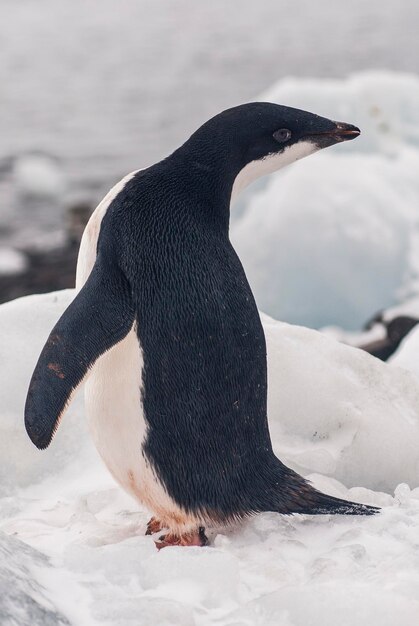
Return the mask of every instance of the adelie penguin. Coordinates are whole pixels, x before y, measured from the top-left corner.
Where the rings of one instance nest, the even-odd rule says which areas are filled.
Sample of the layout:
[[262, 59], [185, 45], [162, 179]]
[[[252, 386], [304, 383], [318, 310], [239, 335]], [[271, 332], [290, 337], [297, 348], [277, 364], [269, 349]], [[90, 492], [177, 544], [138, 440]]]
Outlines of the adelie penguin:
[[273, 453], [267, 421], [267, 367], [265, 338], [256, 305], [242, 266], [229, 240], [230, 201], [248, 182], [325, 147], [357, 137], [360, 131], [352, 125], [332, 121], [307, 112], [270, 103], [249, 103], [225, 111], [206, 122], [173, 155], [146, 169], [130, 174], [111, 190], [95, 211], [82, 237], [77, 272], [78, 294], [53, 329], [36, 365], [27, 396], [25, 419], [27, 432], [36, 447], [47, 448], [77, 387], [85, 380], [86, 411], [95, 445], [116, 482], [154, 513], [147, 532], [165, 531], [156, 546], [205, 544], [204, 526], [228, 523], [262, 511], [313, 514], [333, 513], [369, 515], [378, 509], [345, 501], [318, 492], [307, 481], [278, 460]]

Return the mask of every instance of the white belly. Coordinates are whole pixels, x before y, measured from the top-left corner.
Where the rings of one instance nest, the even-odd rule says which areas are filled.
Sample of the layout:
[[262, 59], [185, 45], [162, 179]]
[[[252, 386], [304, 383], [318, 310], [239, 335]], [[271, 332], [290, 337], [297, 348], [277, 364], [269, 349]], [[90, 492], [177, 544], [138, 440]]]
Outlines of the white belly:
[[98, 359], [85, 385], [85, 396], [86, 410], [90, 430], [95, 444], [102, 458], [115, 479], [128, 491], [132, 491], [132, 483], [138, 483], [141, 474], [142, 446], [146, 433], [146, 427], [143, 414], [140, 392], [142, 365], [142, 356], [134, 329], [132, 329], [126, 338]]
[[143, 453], [143, 446], [147, 433], [147, 428], [141, 400], [141, 376], [143, 361], [136, 332], [133, 327], [126, 338], [98, 359], [85, 385], [85, 396], [86, 410], [90, 431], [98, 452], [116, 481], [138, 501], [144, 504], [172, 531], [184, 532], [190, 528], [196, 528], [197, 518], [187, 514], [171, 499]]

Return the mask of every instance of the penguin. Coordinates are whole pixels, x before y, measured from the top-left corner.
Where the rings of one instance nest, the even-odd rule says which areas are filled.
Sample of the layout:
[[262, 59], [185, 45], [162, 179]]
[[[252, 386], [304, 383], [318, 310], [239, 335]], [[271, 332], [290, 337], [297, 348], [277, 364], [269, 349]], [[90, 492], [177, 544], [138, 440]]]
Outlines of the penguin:
[[82, 237], [77, 268], [77, 295], [52, 330], [37, 363], [29, 387], [25, 409], [25, 425], [29, 437], [40, 450], [48, 447], [65, 411], [81, 383], [85, 381], [85, 406], [92, 436], [99, 453], [117, 483], [153, 513], [146, 533], [163, 533], [156, 542], [158, 548], [174, 545], [206, 545], [205, 527], [225, 525], [266, 510], [286, 514], [373, 514], [379, 509], [322, 494], [274, 455], [269, 433], [267, 414], [267, 360], [265, 338], [256, 304], [241, 263], [229, 239], [230, 203], [249, 182], [328, 146], [356, 138], [361, 133], [356, 126], [332, 121], [308, 112], [267, 102], [254, 102], [227, 109], [203, 124], [181, 147], [159, 163], [128, 175], [109, 192], [92, 216]]

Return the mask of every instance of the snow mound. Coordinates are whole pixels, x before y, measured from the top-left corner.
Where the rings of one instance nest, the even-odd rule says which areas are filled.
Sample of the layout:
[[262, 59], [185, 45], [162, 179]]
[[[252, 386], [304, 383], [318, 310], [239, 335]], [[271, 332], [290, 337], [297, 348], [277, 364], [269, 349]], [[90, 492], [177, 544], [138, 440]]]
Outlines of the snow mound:
[[[304, 474], [316, 472], [330, 476], [350, 486], [358, 486], [390, 492], [401, 482], [406, 482], [415, 487], [419, 485], [419, 382], [411, 373], [398, 368], [392, 368], [361, 350], [340, 344], [332, 339], [312, 330], [288, 325], [263, 316], [268, 352], [268, 413], [273, 442], [278, 456]], [[405, 450], [402, 457], [399, 449]]]
[[348, 144], [337, 146], [300, 162], [266, 179], [249, 194], [236, 212], [233, 208], [232, 239], [243, 262], [260, 308], [279, 319], [316, 328], [335, 324], [350, 330], [357, 329], [378, 310], [391, 306], [418, 291], [419, 259], [418, 249], [419, 189], [417, 174], [419, 163], [419, 77], [381, 72], [369, 72], [344, 80], [289, 79], [281, 81], [263, 95], [262, 99], [310, 110], [328, 117], [357, 124], [363, 130], [360, 138]]

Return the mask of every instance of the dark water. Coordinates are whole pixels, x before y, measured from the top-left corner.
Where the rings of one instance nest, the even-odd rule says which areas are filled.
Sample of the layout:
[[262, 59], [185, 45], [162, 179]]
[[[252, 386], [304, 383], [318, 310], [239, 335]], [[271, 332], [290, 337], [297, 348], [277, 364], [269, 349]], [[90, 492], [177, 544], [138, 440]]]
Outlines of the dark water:
[[[19, 230], [42, 230], [61, 222], [62, 207], [74, 197], [85, 197], [95, 202], [112, 183], [126, 172], [151, 163], [173, 150], [204, 120], [221, 109], [251, 99], [277, 79], [286, 76], [338, 77], [367, 67], [419, 72], [419, 3], [415, 0], [353, 0], [349, 3], [326, 0], [201, 1], [195, 0], [0, 0], [0, 238]], [[17, 156], [34, 150], [53, 155], [66, 177], [66, 191], [53, 201], [30, 202], [18, 195], [11, 168]]]

